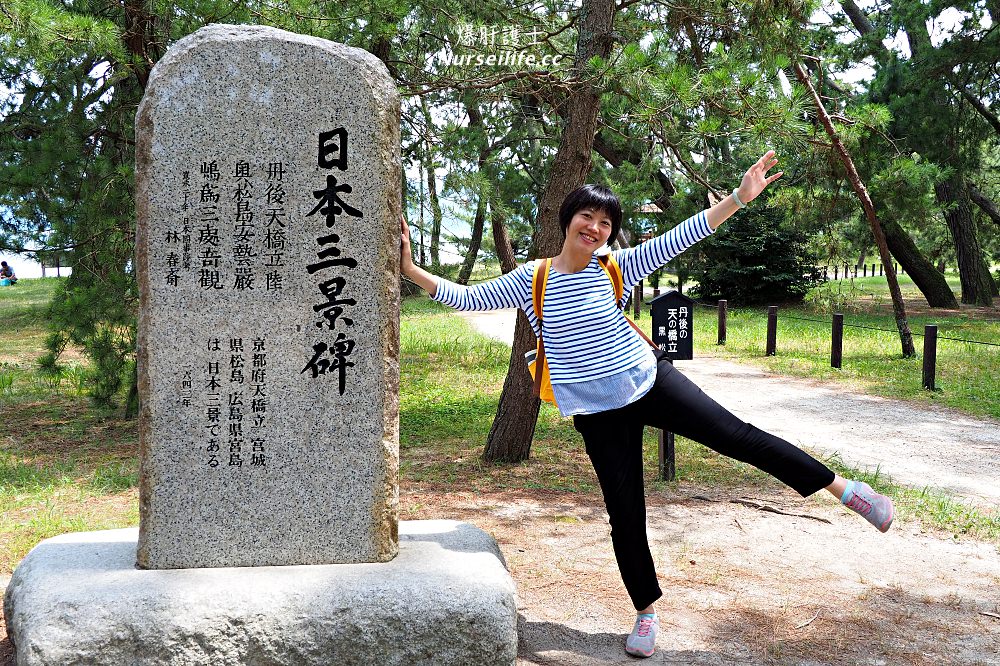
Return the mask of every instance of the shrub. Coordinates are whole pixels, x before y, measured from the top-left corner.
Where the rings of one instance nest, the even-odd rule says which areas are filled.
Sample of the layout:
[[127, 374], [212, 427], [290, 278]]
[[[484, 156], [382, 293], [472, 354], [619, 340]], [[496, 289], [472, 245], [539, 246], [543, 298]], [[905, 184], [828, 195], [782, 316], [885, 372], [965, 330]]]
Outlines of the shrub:
[[712, 237], [699, 244], [699, 259], [692, 276], [700, 284], [692, 291], [702, 300], [726, 299], [732, 304], [739, 305], [780, 303], [801, 301], [808, 290], [822, 281], [821, 273], [815, 265], [816, 258], [808, 251], [806, 234], [782, 226], [782, 213], [772, 207], [743, 211], [729, 220]]

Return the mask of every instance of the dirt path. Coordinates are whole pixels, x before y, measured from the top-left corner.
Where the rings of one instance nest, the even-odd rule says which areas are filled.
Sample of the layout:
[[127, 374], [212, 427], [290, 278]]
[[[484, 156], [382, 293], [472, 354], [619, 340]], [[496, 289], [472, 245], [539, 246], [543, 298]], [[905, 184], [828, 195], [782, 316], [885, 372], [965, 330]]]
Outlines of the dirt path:
[[[956, 411], [883, 398], [848, 390], [836, 383], [772, 375], [753, 367], [710, 357], [677, 363], [679, 369], [711, 396], [741, 418], [794, 443], [825, 454], [839, 453], [845, 462], [856, 466], [881, 469], [899, 482], [919, 488], [938, 488], [980, 505], [1000, 506], [1000, 422], [974, 418]], [[480, 332], [510, 344], [513, 338], [514, 309], [484, 313], [462, 313]]]
[[[1000, 559], [996, 546], [923, 533], [916, 525], [899, 522], [885, 536], [826, 496], [803, 500], [789, 491], [773, 497], [748, 496], [753, 501], [814, 518], [767, 513], [730, 501], [747, 497], [689, 488], [688, 493], [670, 498], [650, 492], [648, 518], [650, 540], [664, 596], [656, 605], [662, 624], [658, 653], [646, 663], [707, 665], [728, 664], [982, 664], [1000, 664]], [[401, 493], [402, 517], [446, 517], [467, 520], [490, 532], [498, 540], [519, 590], [519, 665], [588, 665], [636, 663], [623, 652], [623, 643], [634, 617], [611, 550], [606, 514], [598, 496], [559, 492], [458, 493], [441, 489]]]

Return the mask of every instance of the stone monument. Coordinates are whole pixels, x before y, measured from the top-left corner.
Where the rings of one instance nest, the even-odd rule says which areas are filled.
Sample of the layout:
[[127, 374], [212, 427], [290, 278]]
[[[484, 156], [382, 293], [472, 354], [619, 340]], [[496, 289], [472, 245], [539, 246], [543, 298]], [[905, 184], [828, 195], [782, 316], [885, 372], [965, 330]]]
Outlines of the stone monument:
[[273, 29], [217, 25], [178, 43], [156, 66], [137, 116], [137, 264], [140, 280], [139, 359], [141, 456], [139, 566], [150, 568], [277, 565], [388, 561], [397, 553], [399, 233], [399, 96], [381, 61], [365, 51], [307, 37], [272, 39]]
[[136, 119], [137, 269], [139, 280], [140, 528], [58, 536], [38, 544], [16, 569], [3, 604], [19, 664], [244, 664], [513, 664], [516, 652], [516, 608], [513, 584], [494, 540], [471, 525], [449, 521], [398, 522], [399, 97], [383, 64], [368, 52], [267, 27], [212, 25], [177, 42], [154, 68]]

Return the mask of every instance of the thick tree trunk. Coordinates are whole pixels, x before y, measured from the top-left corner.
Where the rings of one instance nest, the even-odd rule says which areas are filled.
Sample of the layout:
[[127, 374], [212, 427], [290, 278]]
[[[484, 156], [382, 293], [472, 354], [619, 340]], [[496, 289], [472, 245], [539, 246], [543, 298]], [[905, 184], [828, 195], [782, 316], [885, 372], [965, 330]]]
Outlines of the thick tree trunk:
[[810, 94], [816, 107], [819, 118], [834, 147], [835, 151], [843, 164], [849, 180], [861, 203], [872, 232], [884, 266], [901, 343], [902, 355], [906, 357], [915, 357], [915, 351], [897, 278], [892, 266], [890, 254], [885, 236], [876, 214], [869, 194], [856, 169], [853, 161], [836, 131], [822, 101], [801, 64], [795, 63], [793, 67], [797, 77]]
[[882, 226], [890, 252], [925, 297], [930, 307], [937, 308], [958, 308], [958, 302], [943, 276], [930, 261], [922, 255], [911, 238], [899, 224], [892, 220], [882, 220]]
[[[506, 401], [502, 399], [488, 437], [484, 458], [493, 461], [515, 462], [527, 459], [537, 420], [540, 403], [532, 394], [533, 385], [524, 360], [524, 354], [536, 346], [536, 338], [523, 312], [518, 310], [511, 360], [522, 359], [520, 364], [510, 363], [502, 394], [507, 397]], [[491, 206], [490, 211], [493, 238], [503, 273], [509, 273], [516, 268], [515, 255], [500, 213]]]
[[600, 91], [585, 80], [589, 75], [586, 70], [587, 62], [594, 56], [609, 57], [614, 40], [612, 25], [615, 12], [615, 3], [609, 0], [585, 0], [580, 11], [578, 44], [573, 73], [581, 79], [566, 98], [567, 118], [548, 183], [539, 203], [539, 238], [536, 244], [540, 256], [554, 256], [561, 248], [563, 239], [558, 220], [558, 210], [567, 195], [586, 181], [592, 165], [592, 154], [597, 126], [597, 117], [600, 110]]
[[944, 215], [955, 245], [962, 290], [961, 303], [990, 306], [997, 289], [984, 258], [978, 239], [964, 180], [957, 174], [934, 185], [938, 201], [946, 209]]
[[[558, 210], [566, 195], [586, 181], [591, 167], [591, 158], [600, 107], [600, 92], [587, 81], [586, 65], [593, 56], [609, 57], [614, 40], [612, 29], [616, 8], [614, 0], [583, 0], [578, 21], [578, 42], [573, 72], [577, 77], [566, 100], [569, 112], [547, 186], [540, 200], [536, 244], [541, 257], [553, 256], [559, 252], [563, 240], [558, 220]], [[525, 315], [519, 314], [507, 377], [495, 420], [483, 456], [486, 461], [518, 461], [526, 459], [530, 453], [530, 437], [524, 437], [528, 430], [525, 421], [530, 421], [530, 432], [532, 436], [540, 402], [532, 394], [532, 384], [523, 355], [531, 346], [530, 339], [534, 337]]]
[[475, 215], [469, 247], [458, 277], [457, 282], [463, 285], [467, 284], [475, 264], [481, 244], [484, 229], [486, 201], [485, 196], [480, 196]]
[[145, 90], [152, 68], [162, 54], [162, 47], [155, 30], [156, 16], [149, 11], [149, 6], [141, 0], [125, 0], [121, 5], [124, 10], [125, 18], [125, 23], [121, 38], [127, 50], [133, 57], [131, 64], [133, 73], [142, 90]]
[[497, 412], [488, 436], [483, 458], [491, 462], [519, 462], [528, 459], [541, 401], [533, 395], [533, 383], [523, 355], [535, 347], [536, 337], [523, 311], [518, 309], [510, 362]]

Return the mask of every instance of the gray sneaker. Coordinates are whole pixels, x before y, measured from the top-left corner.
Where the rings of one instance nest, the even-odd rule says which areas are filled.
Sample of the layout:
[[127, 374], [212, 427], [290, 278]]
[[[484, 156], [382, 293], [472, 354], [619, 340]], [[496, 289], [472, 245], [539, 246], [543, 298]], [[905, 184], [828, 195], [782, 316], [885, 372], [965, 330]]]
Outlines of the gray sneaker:
[[655, 652], [655, 645], [659, 624], [657, 615], [642, 614], [637, 617], [634, 628], [626, 641], [625, 649], [628, 654], [639, 657], [649, 657]]
[[885, 533], [890, 527], [894, 517], [894, 509], [892, 501], [887, 497], [876, 492], [867, 484], [863, 482], [853, 482], [852, 496], [843, 504], [863, 517], [881, 532]]

